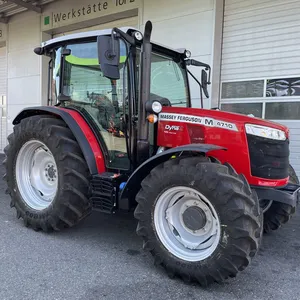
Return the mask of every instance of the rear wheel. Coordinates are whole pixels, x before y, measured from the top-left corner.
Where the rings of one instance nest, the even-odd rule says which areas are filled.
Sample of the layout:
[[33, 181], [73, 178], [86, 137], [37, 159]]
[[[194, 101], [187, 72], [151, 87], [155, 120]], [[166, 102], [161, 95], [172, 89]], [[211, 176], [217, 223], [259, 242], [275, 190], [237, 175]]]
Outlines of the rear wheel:
[[[278, 202], [269, 201], [267, 202], [263, 202], [260, 204], [266, 205], [267, 203], [267, 207], [262, 207], [264, 210], [264, 232], [269, 233], [280, 228], [281, 226], [285, 224], [289, 221], [296, 210], [295, 208], [287, 204]], [[293, 167], [290, 165], [289, 169], [290, 183], [299, 184], [299, 180], [295, 171]]]
[[5, 149], [6, 158], [4, 162], [6, 167], [6, 175], [3, 177], [7, 180], [8, 192], [11, 197], [11, 207], [15, 207], [17, 213], [17, 217], [23, 219], [26, 226], [30, 226], [36, 230], [43, 229], [44, 231], [55, 230], [73, 226], [89, 214], [91, 210], [91, 206], [87, 197], [89, 185], [89, 173], [88, 168], [81, 151], [72, 133], [63, 121], [49, 116], [35, 116], [24, 119], [19, 124], [14, 127], [14, 131], [8, 138], [9, 144]]
[[170, 160], [154, 168], [148, 176], [143, 180], [141, 189], [136, 198], [138, 204], [135, 211], [135, 216], [138, 220], [137, 234], [143, 237], [145, 249], [149, 250], [155, 259], [155, 263], [162, 265], [171, 277], [177, 275], [187, 282], [196, 281], [205, 286], [214, 281], [221, 282], [229, 277], [233, 277], [246, 268], [258, 250], [262, 235], [261, 212], [256, 194], [252, 193], [243, 176], [238, 176], [231, 167], [212, 162], [206, 157], [189, 157]]

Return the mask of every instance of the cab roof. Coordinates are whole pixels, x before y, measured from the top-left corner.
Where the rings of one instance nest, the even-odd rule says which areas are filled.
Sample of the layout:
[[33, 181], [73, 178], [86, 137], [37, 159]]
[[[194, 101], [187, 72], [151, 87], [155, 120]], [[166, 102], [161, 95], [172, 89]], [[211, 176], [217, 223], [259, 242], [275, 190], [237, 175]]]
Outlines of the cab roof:
[[[112, 28], [110, 29], [98, 30], [88, 31], [70, 34], [63, 36], [51, 39], [47, 41], [41, 43], [41, 47], [46, 48], [50, 46], [54, 46], [55, 44], [59, 44], [65, 41], [77, 40], [106, 35], [110, 35], [112, 30]], [[174, 49], [156, 42], [150, 42], [154, 45], [177, 53], [181, 55], [185, 53], [186, 49], [184, 48], [178, 49]], [[139, 31], [140, 33], [140, 30], [133, 27], [120, 27], [119, 29], [126, 33], [128, 33], [131, 31]]]

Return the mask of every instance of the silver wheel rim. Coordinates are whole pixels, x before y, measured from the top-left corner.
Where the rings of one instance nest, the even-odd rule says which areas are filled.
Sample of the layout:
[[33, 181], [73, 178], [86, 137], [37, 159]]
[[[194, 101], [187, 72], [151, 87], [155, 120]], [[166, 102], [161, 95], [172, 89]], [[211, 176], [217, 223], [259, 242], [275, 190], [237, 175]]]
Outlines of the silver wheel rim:
[[212, 255], [219, 243], [221, 232], [220, 222], [216, 211], [208, 199], [197, 190], [183, 186], [173, 187], [165, 191], [157, 200], [154, 211], [154, 223], [157, 234], [160, 240], [167, 250], [177, 257], [184, 260], [193, 262], [203, 260]]
[[36, 140], [30, 140], [22, 146], [18, 154], [16, 162], [15, 174], [18, 188], [23, 199], [30, 208], [37, 210], [43, 210], [49, 207], [54, 200], [58, 187], [58, 173], [55, 160], [51, 152], [45, 144]]

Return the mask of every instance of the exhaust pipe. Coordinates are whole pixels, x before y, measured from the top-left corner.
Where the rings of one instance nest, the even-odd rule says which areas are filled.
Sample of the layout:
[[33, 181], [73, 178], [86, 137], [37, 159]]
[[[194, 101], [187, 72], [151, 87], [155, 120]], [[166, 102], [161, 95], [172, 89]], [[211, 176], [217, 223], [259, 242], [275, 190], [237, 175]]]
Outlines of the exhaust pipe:
[[149, 124], [147, 118], [146, 120], [147, 115], [145, 107], [147, 102], [150, 98], [151, 72], [151, 58], [152, 48], [151, 41], [152, 25], [151, 21], [147, 21], [145, 25], [144, 36], [142, 46], [141, 48], [140, 63], [139, 93], [138, 114], [138, 121], [137, 144], [137, 159], [139, 164], [149, 158], [149, 138], [148, 140]]

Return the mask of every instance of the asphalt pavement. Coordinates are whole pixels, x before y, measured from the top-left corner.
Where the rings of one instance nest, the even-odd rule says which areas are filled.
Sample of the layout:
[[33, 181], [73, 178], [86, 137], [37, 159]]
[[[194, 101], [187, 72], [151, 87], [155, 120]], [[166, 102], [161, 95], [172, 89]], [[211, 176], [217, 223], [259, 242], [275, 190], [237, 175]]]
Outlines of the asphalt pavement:
[[[107, 299], [111, 300], [162, 299], [182, 300], [189, 299], [202, 299], [206, 300], [219, 299], [273, 299], [296, 300], [300, 299], [300, 232], [300, 218], [298, 213], [287, 226], [269, 235], [265, 236], [262, 248], [249, 267], [236, 278], [229, 280], [223, 285], [215, 284], [205, 289], [195, 285], [188, 285], [177, 279], [169, 279], [163, 270], [154, 266], [152, 257], [142, 250], [142, 242], [135, 232], [136, 222], [132, 216], [106, 215], [99, 213], [94, 213], [79, 225], [63, 232], [47, 234], [34, 231], [25, 227], [21, 220], [16, 219], [15, 210], [10, 208], [8, 196], [4, 194], [5, 186], [1, 179], [0, 187], [0, 299], [45, 300], [82, 300]], [[4, 173], [2, 167], [0, 173]]]

